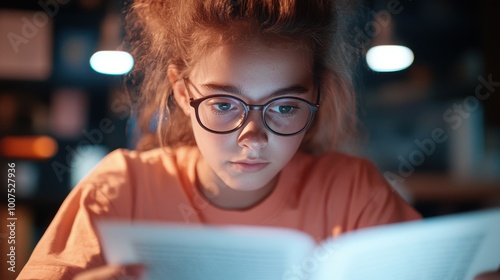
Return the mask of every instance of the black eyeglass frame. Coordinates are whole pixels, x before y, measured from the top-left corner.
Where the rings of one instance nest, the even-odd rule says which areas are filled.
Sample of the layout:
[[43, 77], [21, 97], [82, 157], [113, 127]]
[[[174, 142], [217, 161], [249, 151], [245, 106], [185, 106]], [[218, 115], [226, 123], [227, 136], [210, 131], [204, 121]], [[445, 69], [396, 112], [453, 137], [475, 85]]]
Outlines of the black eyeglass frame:
[[[277, 135], [282, 136], [291, 136], [296, 135], [301, 133], [309, 127], [314, 117], [315, 113], [319, 110], [320, 92], [320, 88], [318, 85], [317, 90], [317, 97], [316, 104], [313, 104], [306, 100], [301, 98], [292, 96], [282, 97], [278, 97], [270, 100], [262, 105], [252, 105], [248, 104], [240, 98], [230, 95], [220, 94], [205, 96], [197, 99], [190, 97], [189, 105], [195, 109], [195, 113], [197, 120], [201, 127], [210, 132], [217, 134], [228, 134], [233, 132], [239, 129], [248, 121], [249, 111], [254, 110], [259, 110], [263, 113], [261, 115], [263, 124], [268, 130]], [[204, 101], [211, 98], [215, 98], [220, 97], [231, 98], [239, 101], [244, 106], [245, 110], [245, 116], [238, 126], [233, 129], [226, 131], [217, 131], [209, 128], [204, 125], [201, 120], [199, 116], [198, 109], [200, 104]], [[270, 128], [266, 121], [265, 113], [269, 105], [276, 100], [285, 99], [293, 99], [305, 102], [310, 109], [308, 121], [303, 128], [296, 132], [287, 134], [285, 133], [280, 133]], [[188, 87], [187, 83], [192, 84], [187, 77], [183, 79], [186, 88], [188, 92], [191, 96], [194, 96]], [[193, 86], [198, 93], [203, 96], [197, 89]]]

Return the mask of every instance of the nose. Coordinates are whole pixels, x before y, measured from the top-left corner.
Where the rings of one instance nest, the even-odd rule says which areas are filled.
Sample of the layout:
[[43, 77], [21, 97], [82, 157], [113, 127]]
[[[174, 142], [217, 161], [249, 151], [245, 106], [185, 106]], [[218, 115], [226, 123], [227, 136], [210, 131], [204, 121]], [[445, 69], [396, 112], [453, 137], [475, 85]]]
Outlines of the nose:
[[268, 137], [267, 132], [268, 132], [263, 123], [261, 111], [259, 110], [253, 110], [249, 112], [248, 119], [241, 129], [238, 138], [238, 144], [240, 147], [254, 150], [258, 150], [264, 148], [268, 143]]

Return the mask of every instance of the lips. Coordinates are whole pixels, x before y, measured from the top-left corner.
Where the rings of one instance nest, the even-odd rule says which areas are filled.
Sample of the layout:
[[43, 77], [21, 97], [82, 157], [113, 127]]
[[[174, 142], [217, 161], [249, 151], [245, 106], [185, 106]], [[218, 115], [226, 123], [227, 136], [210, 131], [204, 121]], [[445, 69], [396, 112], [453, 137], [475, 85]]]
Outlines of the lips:
[[231, 162], [232, 167], [241, 172], [246, 173], [252, 173], [257, 172], [263, 169], [269, 165], [269, 162], [265, 161], [257, 160], [243, 160], [241, 161], [237, 161]]

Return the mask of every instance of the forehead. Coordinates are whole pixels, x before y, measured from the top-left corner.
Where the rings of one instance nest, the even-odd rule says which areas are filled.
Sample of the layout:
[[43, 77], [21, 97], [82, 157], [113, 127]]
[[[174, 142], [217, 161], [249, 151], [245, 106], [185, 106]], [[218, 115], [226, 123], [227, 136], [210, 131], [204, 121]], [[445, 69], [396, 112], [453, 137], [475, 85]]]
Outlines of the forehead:
[[226, 44], [212, 48], [199, 58], [192, 68], [189, 77], [195, 82], [199, 84], [210, 83], [226, 84], [239, 87], [243, 90], [252, 90], [271, 91], [277, 88], [288, 87], [292, 85], [300, 85], [306, 87], [311, 87], [313, 82], [312, 63], [312, 55], [303, 48], [284, 43], [267, 43], [257, 40], [238, 44]]

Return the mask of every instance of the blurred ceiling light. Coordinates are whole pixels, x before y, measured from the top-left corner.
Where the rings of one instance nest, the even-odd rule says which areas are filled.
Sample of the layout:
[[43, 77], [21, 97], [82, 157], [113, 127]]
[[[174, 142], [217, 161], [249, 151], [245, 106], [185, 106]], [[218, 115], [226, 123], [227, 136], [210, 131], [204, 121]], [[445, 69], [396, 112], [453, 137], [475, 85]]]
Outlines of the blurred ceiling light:
[[0, 140], [0, 154], [5, 157], [12, 158], [44, 159], [48, 159], [53, 157], [57, 153], [58, 145], [56, 141], [52, 138], [48, 136], [7, 136]]
[[128, 73], [132, 69], [134, 64], [134, 60], [132, 56], [128, 53], [123, 51], [99, 51], [94, 53], [90, 59], [90, 65], [94, 71], [102, 74], [113, 75], [120, 75]]
[[368, 65], [373, 71], [380, 72], [392, 72], [399, 71], [403, 70], [407, 68], [412, 64], [414, 60], [414, 56], [412, 51], [407, 47], [399, 45], [379, 45], [373, 47], [369, 49], [366, 55], [366, 60]]

